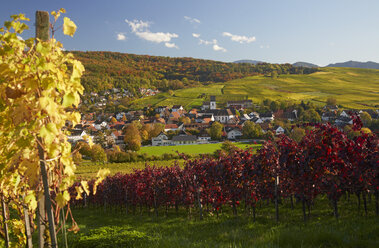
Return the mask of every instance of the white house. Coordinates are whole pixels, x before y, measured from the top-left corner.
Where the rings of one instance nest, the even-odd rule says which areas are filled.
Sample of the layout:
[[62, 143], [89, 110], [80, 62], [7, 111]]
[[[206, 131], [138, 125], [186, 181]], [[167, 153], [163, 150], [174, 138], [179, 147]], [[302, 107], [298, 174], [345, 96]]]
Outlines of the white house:
[[260, 114], [260, 119], [263, 119], [261, 120], [265, 122], [268, 121], [272, 121], [274, 120], [274, 116], [272, 112], [268, 112], [266, 113]]
[[230, 140], [234, 140], [239, 138], [242, 137], [243, 133], [238, 129], [234, 129], [232, 130], [227, 133], [227, 138]]
[[283, 133], [285, 132], [284, 128], [283, 128], [280, 126], [278, 126], [275, 130], [275, 135], [285, 134]]
[[69, 142], [74, 143], [75, 143], [79, 141], [84, 140], [84, 138], [83, 137], [88, 134], [85, 131], [81, 130], [73, 130], [72, 132], [71, 130], [71, 135], [67, 137]]
[[162, 132], [156, 137], [152, 138], [152, 146], [160, 146], [169, 145], [170, 142], [169, 141], [167, 135], [166, 135]]
[[230, 109], [222, 109], [218, 111], [214, 114], [214, 118], [216, 122], [217, 121], [221, 123], [228, 123], [229, 120], [235, 117], [234, 116], [234, 115]]

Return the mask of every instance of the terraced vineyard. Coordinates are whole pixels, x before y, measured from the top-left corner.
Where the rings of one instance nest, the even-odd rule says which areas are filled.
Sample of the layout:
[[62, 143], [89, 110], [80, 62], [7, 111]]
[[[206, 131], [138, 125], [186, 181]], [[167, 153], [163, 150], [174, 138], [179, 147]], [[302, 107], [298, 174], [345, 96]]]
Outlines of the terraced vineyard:
[[310, 101], [318, 105], [324, 105], [328, 97], [332, 97], [336, 98], [338, 103], [346, 108], [374, 108], [379, 106], [379, 70], [369, 69], [341, 68], [321, 68], [319, 72], [306, 75], [281, 75], [276, 79], [263, 76], [256, 76], [205, 86], [178, 90], [172, 95], [164, 93], [134, 101], [131, 106], [135, 108], [139, 108], [149, 105], [155, 106], [164, 105], [182, 104], [187, 109], [201, 105], [203, 101], [209, 100], [209, 95], [215, 95], [217, 102], [222, 104], [229, 100], [240, 100], [248, 98], [257, 103], [261, 102], [265, 99], [276, 100], [303, 101]]

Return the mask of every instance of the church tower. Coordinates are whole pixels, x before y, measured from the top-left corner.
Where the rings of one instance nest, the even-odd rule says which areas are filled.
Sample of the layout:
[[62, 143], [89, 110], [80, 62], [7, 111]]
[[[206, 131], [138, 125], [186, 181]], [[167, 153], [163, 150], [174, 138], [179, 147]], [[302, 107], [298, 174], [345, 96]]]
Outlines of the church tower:
[[216, 109], [216, 100], [215, 96], [210, 96], [210, 109], [212, 110]]

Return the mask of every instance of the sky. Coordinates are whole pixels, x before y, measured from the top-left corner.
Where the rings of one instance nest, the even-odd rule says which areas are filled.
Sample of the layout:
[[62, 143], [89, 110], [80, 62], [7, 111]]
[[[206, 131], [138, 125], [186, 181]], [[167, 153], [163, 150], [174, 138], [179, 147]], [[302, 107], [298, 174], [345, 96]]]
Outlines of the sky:
[[36, 10], [54, 11], [64, 7], [68, 11], [65, 15], [75, 22], [78, 27], [76, 34], [71, 38], [58, 32], [56, 38], [63, 43], [66, 50], [96, 51], [112, 51], [126, 53], [176, 57], [189, 57], [230, 62], [243, 59], [257, 60], [273, 63], [293, 63], [301, 60], [323, 66], [332, 63], [353, 60], [365, 62], [370, 61], [379, 62], [379, 0], [224, 0], [77, 0], [5, 0], [0, 9], [0, 26], [14, 14], [23, 13], [32, 20], [28, 23], [31, 29], [22, 34], [23, 38], [33, 37], [35, 33], [34, 23]]

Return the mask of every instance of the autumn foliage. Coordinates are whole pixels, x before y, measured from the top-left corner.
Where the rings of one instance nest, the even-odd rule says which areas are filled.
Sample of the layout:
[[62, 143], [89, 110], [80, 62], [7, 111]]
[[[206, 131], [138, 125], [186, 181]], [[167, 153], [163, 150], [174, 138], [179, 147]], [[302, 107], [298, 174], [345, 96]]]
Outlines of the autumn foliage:
[[[144, 170], [137, 170], [130, 174], [117, 174], [108, 178], [99, 185], [98, 193], [94, 196], [90, 194], [87, 198], [86, 204], [102, 205], [125, 206], [130, 209], [141, 207], [153, 208], [157, 212], [159, 207], [172, 208], [181, 206], [189, 209], [193, 207], [200, 208], [207, 206], [208, 211], [218, 214], [222, 208], [231, 207], [235, 215], [240, 204], [247, 209], [252, 209], [255, 216], [255, 207], [258, 202], [275, 200], [275, 195], [279, 198], [294, 198], [303, 203], [304, 220], [308, 219], [305, 213], [306, 206], [309, 210], [317, 196], [326, 194], [332, 204], [335, 216], [338, 217], [338, 201], [343, 194], [372, 194], [376, 195], [377, 212], [378, 214], [379, 166], [379, 157], [378, 138], [374, 135], [369, 135], [362, 132], [360, 136], [350, 139], [345, 134], [329, 124], [317, 125], [298, 143], [286, 136], [281, 136], [274, 142], [267, 142], [255, 155], [249, 150], [235, 150], [229, 154], [222, 154], [217, 158], [202, 158], [186, 161], [183, 170], [177, 166], [169, 168], [159, 168], [147, 166]], [[275, 191], [275, 178], [278, 178], [277, 195]], [[84, 204], [73, 199], [71, 204]]]

